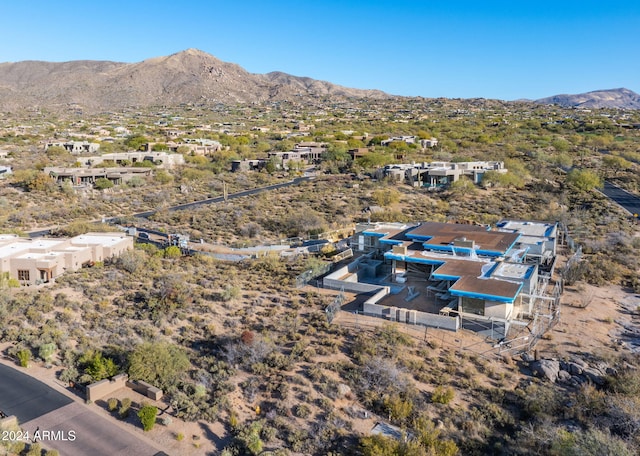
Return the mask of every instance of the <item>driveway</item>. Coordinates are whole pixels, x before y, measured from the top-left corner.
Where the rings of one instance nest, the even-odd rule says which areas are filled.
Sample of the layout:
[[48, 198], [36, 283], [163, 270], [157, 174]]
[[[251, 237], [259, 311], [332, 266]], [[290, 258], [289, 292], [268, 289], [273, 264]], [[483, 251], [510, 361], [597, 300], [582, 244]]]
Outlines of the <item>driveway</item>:
[[636, 216], [640, 215], [640, 197], [624, 190], [608, 181], [605, 180], [604, 187], [601, 191], [608, 197], [626, 210], [632, 215]]
[[92, 411], [90, 407], [78, 403], [43, 383], [7, 365], [0, 364], [0, 409], [7, 415], [15, 415], [23, 430], [29, 432], [30, 438], [37, 429], [40, 435], [39, 441], [47, 448], [55, 449], [65, 456], [107, 455], [120, 456], [152, 456], [158, 454], [158, 450], [125, 429]]

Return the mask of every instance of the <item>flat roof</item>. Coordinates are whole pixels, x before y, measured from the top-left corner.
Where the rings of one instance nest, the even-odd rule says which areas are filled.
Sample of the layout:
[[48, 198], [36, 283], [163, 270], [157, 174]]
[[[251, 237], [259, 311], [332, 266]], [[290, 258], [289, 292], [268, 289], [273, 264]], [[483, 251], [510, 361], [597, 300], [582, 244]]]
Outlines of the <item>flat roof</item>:
[[461, 239], [474, 242], [476, 250], [491, 252], [506, 253], [520, 237], [520, 233], [500, 231], [488, 231], [485, 227], [476, 225], [456, 224], [451, 224], [435, 222], [426, 222], [407, 233], [407, 237], [414, 239], [418, 239], [425, 240], [425, 248], [444, 248], [453, 245], [454, 241]]
[[500, 229], [517, 231], [521, 233], [525, 236], [544, 237], [554, 236], [553, 235], [556, 228], [556, 223], [530, 221], [508, 220], [501, 220], [496, 226]]
[[30, 249], [30, 244], [23, 242], [17, 242], [9, 244], [0, 247], [0, 258], [7, 257], [5, 256], [13, 255], [19, 252], [26, 251]]
[[26, 252], [26, 253], [19, 255], [13, 258], [20, 259], [34, 259], [39, 260], [43, 259], [50, 260], [55, 259], [61, 255], [61, 252], [57, 252], [41, 253]]
[[484, 299], [495, 300], [503, 302], [513, 302], [522, 288], [523, 284], [504, 280], [466, 276], [455, 282], [449, 289], [450, 295]]
[[491, 273], [491, 277], [496, 278], [512, 279], [523, 280], [528, 279], [534, 270], [535, 266], [530, 264], [501, 262], [497, 266]]
[[72, 245], [85, 244], [92, 245], [113, 246], [118, 244], [126, 239], [126, 235], [122, 233], [85, 233], [87, 234], [80, 235], [73, 238], [71, 240]]

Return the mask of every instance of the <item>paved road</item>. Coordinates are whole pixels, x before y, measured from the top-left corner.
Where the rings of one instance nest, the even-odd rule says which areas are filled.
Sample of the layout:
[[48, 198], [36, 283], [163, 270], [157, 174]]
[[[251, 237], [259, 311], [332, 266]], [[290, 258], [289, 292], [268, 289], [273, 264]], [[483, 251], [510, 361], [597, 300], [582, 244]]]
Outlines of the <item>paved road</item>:
[[27, 422], [73, 402], [70, 398], [54, 390], [37, 380], [24, 374], [17, 370], [5, 365], [0, 364], [0, 409], [7, 415], [14, 415], [18, 418], [20, 423]]
[[640, 214], [640, 197], [626, 191], [606, 180], [602, 192], [604, 194], [633, 215]]
[[0, 408], [6, 415], [15, 415], [24, 431], [28, 431], [31, 437], [37, 429], [41, 436], [40, 441], [45, 447], [55, 449], [65, 456], [107, 455], [112, 456], [150, 456], [158, 454], [158, 450], [104, 417], [95, 413], [89, 408], [76, 402], [45, 384], [7, 365], [0, 364]]

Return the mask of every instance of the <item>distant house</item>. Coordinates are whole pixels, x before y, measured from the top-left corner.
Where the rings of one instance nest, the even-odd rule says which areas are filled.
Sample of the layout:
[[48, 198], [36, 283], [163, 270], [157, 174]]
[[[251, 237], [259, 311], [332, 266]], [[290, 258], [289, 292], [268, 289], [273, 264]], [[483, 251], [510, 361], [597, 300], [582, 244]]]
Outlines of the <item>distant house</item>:
[[259, 171], [265, 168], [267, 160], [265, 159], [255, 159], [251, 160], [247, 159], [240, 160], [233, 160], [231, 164], [231, 172], [252, 171]]
[[97, 156], [83, 157], [81, 160], [81, 165], [86, 166], [95, 166], [107, 161], [112, 161], [118, 164], [127, 163], [140, 163], [146, 161], [150, 162], [159, 167], [164, 168], [172, 168], [177, 165], [185, 164], [184, 156], [182, 154], [162, 152], [141, 152], [134, 152], [112, 153]]
[[507, 170], [504, 166], [504, 162], [498, 161], [479, 161], [477, 162], [432, 162], [396, 164], [385, 166], [381, 172], [383, 177], [389, 177], [393, 179], [400, 180], [404, 177], [409, 184], [415, 186], [420, 186], [428, 188], [438, 188], [445, 187], [459, 180], [461, 176], [466, 176], [476, 184], [481, 182], [484, 174], [488, 171], [494, 171], [506, 174]]
[[115, 185], [119, 185], [127, 182], [137, 176], [143, 177], [152, 175], [153, 171], [151, 168], [139, 167], [103, 168], [75, 168], [47, 167], [43, 171], [58, 183], [61, 184], [67, 181], [75, 185], [94, 185], [98, 179], [103, 178], [107, 179]]
[[52, 141], [45, 144], [45, 150], [47, 150], [51, 147], [61, 147], [63, 148], [72, 154], [78, 155], [79, 154], [94, 153], [98, 151], [100, 147], [100, 143], [91, 143], [87, 141], [74, 141], [58, 142]]
[[370, 148], [357, 148], [353, 149], [347, 150], [352, 159], [354, 160], [358, 158], [363, 157], [370, 152]]
[[397, 137], [392, 137], [381, 141], [381, 145], [383, 146], [387, 146], [394, 142], [403, 142], [407, 144], [415, 144], [416, 140], [416, 136], [401, 136]]
[[431, 138], [429, 139], [422, 139], [420, 140], [420, 144], [422, 148], [432, 148], [437, 146], [439, 141], [435, 138]]

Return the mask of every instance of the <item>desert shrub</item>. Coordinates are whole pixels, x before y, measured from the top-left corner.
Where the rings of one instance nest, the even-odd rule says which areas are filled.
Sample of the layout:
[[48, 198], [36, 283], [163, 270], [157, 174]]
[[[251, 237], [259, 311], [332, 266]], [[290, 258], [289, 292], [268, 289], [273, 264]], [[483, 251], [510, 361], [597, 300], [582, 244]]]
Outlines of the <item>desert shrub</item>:
[[123, 398], [120, 405], [119, 414], [120, 418], [123, 419], [127, 418], [129, 415], [131, 406], [131, 402], [132, 402], [130, 398]]
[[25, 456], [41, 456], [42, 454], [42, 446], [38, 443], [31, 443], [28, 450], [25, 454]]
[[310, 416], [311, 412], [310, 408], [305, 404], [299, 404], [295, 406], [293, 410], [293, 414], [297, 417], [302, 418], [307, 418]]
[[129, 358], [129, 374], [132, 379], [145, 381], [164, 390], [169, 389], [177, 383], [180, 378], [184, 376], [185, 372], [191, 365], [187, 355], [183, 349], [179, 346], [164, 342], [147, 342], [136, 347]]
[[453, 388], [449, 387], [438, 386], [434, 390], [431, 396], [432, 402], [442, 404], [448, 404], [454, 397], [454, 392]]
[[110, 412], [114, 412], [118, 407], [118, 400], [119, 399], [111, 397], [113, 398], [109, 398], [107, 402], [107, 408]]
[[17, 352], [17, 357], [19, 361], [21, 367], [28, 367], [29, 362], [31, 358], [31, 351], [28, 349], [22, 349]]
[[155, 424], [158, 411], [157, 407], [149, 405], [145, 405], [138, 411], [138, 416], [140, 419], [144, 431], [148, 431], [152, 430]]

